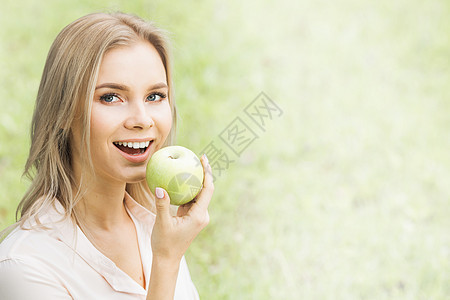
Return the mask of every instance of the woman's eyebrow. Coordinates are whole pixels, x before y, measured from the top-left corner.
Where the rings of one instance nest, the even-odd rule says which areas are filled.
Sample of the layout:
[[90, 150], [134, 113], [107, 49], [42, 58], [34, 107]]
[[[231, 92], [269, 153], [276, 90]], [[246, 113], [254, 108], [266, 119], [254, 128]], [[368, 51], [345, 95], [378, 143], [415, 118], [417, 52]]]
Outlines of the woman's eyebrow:
[[168, 88], [168, 85], [166, 83], [162, 82], [155, 84], [149, 87], [149, 90], [152, 90], [162, 88]]
[[106, 88], [110, 88], [114, 89], [127, 91], [129, 90], [127, 86], [115, 83], [104, 83], [99, 85], [94, 89], [98, 90], [96, 89]]
[[[94, 89], [109, 88], [116, 89], [118, 90], [129, 91], [129, 88], [126, 86], [121, 84], [113, 83], [104, 83], [99, 85]], [[149, 90], [152, 90], [162, 88], [168, 88], [168, 86], [166, 83], [162, 82], [160, 82], [149, 87]]]

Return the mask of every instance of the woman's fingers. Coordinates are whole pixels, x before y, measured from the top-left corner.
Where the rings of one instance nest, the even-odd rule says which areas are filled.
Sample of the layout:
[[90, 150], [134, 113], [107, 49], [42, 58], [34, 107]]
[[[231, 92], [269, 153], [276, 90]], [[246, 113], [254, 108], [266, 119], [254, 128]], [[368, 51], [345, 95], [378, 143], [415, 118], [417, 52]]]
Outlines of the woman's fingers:
[[157, 187], [155, 190], [155, 202], [157, 215], [156, 213], [156, 219], [159, 219], [163, 224], [167, 224], [169, 223], [171, 219], [170, 208], [170, 199], [168, 193], [162, 188]]
[[201, 161], [203, 166], [204, 176], [203, 187], [201, 191], [195, 199], [195, 202], [188, 203], [188, 206], [179, 209], [179, 216], [188, 209], [186, 214], [190, 216], [193, 220], [195, 226], [199, 226], [200, 228], [204, 228], [209, 222], [208, 206], [212, 197], [214, 190], [212, 171], [205, 154], [201, 157]]
[[201, 159], [202, 165], [203, 165], [204, 177], [203, 186], [202, 190], [198, 196], [197, 197], [196, 203], [201, 207], [206, 210], [208, 206], [212, 197], [214, 190], [213, 177], [212, 173], [212, 169], [210, 165], [206, 156], [207, 155], [203, 155]]

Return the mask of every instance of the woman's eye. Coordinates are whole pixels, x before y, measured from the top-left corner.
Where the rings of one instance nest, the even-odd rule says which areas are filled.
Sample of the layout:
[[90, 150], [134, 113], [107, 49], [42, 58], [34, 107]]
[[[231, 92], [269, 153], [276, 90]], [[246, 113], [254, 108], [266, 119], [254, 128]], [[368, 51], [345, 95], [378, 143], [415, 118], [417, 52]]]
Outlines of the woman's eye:
[[152, 94], [147, 97], [147, 101], [149, 101], [153, 102], [162, 100], [167, 97], [165, 96], [167, 95], [160, 93], [154, 93]]
[[115, 102], [120, 101], [119, 97], [117, 95], [113, 94], [106, 94], [102, 96], [101, 95], [100, 100], [107, 103], [111, 103]]

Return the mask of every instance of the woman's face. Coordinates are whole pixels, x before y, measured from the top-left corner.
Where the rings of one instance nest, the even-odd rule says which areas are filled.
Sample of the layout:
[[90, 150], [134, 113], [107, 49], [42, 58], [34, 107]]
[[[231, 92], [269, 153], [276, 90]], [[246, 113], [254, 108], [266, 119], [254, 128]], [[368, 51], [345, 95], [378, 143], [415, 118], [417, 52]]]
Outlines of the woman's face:
[[[168, 97], [168, 88], [165, 69], [157, 51], [150, 43], [142, 41], [128, 46], [122, 46], [108, 51], [104, 56], [100, 66], [94, 97], [92, 103], [90, 137], [90, 149], [95, 172], [95, 179], [103, 179], [106, 183], [121, 182], [136, 182], [145, 179], [146, 165], [151, 155], [163, 145], [170, 131], [172, 124], [172, 115]], [[81, 137], [80, 122], [73, 127], [73, 163], [75, 173], [80, 172], [84, 167], [80, 158]]]

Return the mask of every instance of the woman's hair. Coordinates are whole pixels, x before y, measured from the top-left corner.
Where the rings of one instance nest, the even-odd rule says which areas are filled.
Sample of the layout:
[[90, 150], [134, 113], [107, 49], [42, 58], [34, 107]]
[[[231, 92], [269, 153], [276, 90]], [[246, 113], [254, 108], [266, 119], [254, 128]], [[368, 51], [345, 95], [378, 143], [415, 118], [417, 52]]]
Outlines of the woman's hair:
[[[93, 169], [90, 153], [90, 118], [91, 106], [100, 65], [103, 57], [107, 51], [117, 47], [130, 45], [139, 41], [147, 41], [153, 45], [159, 54], [166, 71], [167, 83], [169, 87], [169, 100], [172, 112], [173, 124], [165, 145], [172, 144], [175, 136], [176, 122], [176, 110], [174, 99], [168, 38], [166, 32], [158, 28], [154, 24], [132, 15], [121, 13], [94, 13], [82, 17], [68, 25], [59, 33], [51, 47], [46, 61], [37, 97], [31, 128], [31, 147], [24, 174], [31, 179], [31, 185], [17, 208], [16, 219], [20, 213], [20, 225], [33, 216], [40, 225], [38, 217], [43, 208], [54, 203], [56, 198], [65, 209], [66, 216], [79, 220], [74, 206], [83, 194], [83, 179], [80, 183], [75, 182], [71, 164], [71, 153], [70, 148], [72, 124], [75, 118], [81, 117], [82, 131], [82, 156]], [[138, 183], [127, 184], [127, 192], [140, 204], [154, 211], [154, 204], [145, 180]]]

